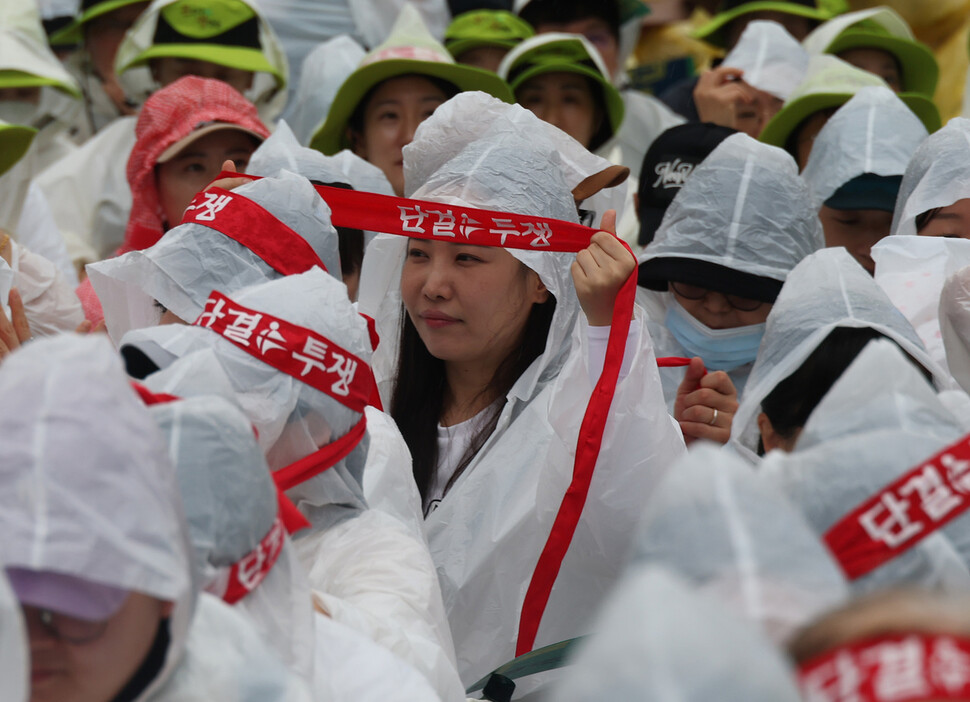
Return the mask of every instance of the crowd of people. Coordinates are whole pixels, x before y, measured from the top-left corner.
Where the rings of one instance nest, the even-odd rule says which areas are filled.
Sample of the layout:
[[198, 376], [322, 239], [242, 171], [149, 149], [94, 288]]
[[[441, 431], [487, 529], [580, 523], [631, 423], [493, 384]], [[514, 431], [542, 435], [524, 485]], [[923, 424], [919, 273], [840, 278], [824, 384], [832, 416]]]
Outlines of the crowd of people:
[[[560, 701], [928, 702], [970, 699], [970, 123], [939, 108], [940, 61], [895, 7], [852, 8], [843, 0], [797, 0], [645, 3], [631, 0], [412, 1], [337, 0], [0, 0], [0, 552], [0, 698], [5, 702], [363, 702]], [[660, 27], [694, 48], [666, 60], [671, 76], [637, 87], [637, 53]], [[663, 5], [681, 8], [680, 18], [650, 19]], [[697, 46], [712, 60], [694, 67]]]

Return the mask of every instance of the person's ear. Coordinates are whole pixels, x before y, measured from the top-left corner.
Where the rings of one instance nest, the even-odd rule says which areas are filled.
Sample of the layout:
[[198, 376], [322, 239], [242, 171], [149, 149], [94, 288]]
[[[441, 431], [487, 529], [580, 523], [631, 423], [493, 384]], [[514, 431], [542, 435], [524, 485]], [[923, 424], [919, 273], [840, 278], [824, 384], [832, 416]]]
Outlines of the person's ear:
[[366, 148], [366, 141], [361, 133], [356, 131], [349, 127], [348, 126], [345, 133], [347, 142], [350, 144], [350, 150], [356, 155], [367, 161]]
[[534, 304], [540, 304], [546, 302], [551, 294], [537, 273], [529, 268], [530, 280], [530, 287], [532, 300]]
[[760, 412], [757, 418], [757, 422], [763, 445], [765, 454], [774, 449], [778, 449], [787, 450], [787, 442], [776, 431], [766, 413]]

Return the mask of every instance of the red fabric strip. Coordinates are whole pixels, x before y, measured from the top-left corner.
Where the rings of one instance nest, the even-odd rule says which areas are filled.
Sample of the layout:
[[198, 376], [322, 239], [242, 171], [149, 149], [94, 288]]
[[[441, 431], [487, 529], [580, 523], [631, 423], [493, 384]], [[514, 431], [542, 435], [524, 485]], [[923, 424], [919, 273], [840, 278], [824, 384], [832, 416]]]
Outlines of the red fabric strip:
[[358, 357], [326, 338], [309, 329], [243, 306], [214, 290], [207, 301], [204, 311], [193, 324], [214, 331], [258, 360], [328, 395], [356, 412], [363, 412], [372, 395], [375, 382], [369, 365]]
[[231, 567], [227, 588], [221, 599], [231, 605], [235, 604], [256, 589], [265, 579], [277, 561], [284, 545], [286, 532], [281, 516], [277, 516], [268, 533], [254, 549]]
[[681, 367], [689, 365], [691, 360], [690, 358], [678, 357], [661, 357], [656, 359], [658, 367]]
[[803, 699], [807, 702], [914, 702], [926, 700], [970, 700], [970, 640], [944, 635], [902, 634], [871, 639], [833, 650], [803, 664], [798, 674]]
[[366, 432], [366, 414], [358, 422], [348, 433], [305, 457], [273, 473], [274, 481], [281, 490], [288, 490], [318, 475], [331, 467], [351, 453], [355, 447], [359, 444]]
[[299, 274], [317, 266], [327, 269], [317, 254], [306, 240], [257, 203], [245, 197], [221, 188], [211, 188], [197, 194], [183, 214], [182, 224], [189, 223], [199, 224], [219, 232], [250, 250], [273, 269], [283, 275]]
[[965, 512], [970, 506], [970, 435], [949, 446], [900, 477], [858, 506], [829, 529], [823, 539], [840, 564], [849, 580], [861, 577], [903, 552]]

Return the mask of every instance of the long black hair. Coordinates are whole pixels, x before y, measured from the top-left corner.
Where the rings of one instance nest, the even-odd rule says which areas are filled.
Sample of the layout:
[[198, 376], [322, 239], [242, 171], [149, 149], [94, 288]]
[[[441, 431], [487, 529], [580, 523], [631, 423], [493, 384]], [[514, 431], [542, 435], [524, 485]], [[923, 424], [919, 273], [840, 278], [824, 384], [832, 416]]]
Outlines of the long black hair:
[[[438, 461], [437, 428], [442, 415], [447, 384], [444, 361], [433, 356], [422, 341], [408, 314], [404, 310], [396, 380], [391, 401], [390, 414], [397, 424], [411, 452], [414, 477], [423, 501], [427, 502], [427, 496], [433, 484]], [[504, 397], [521, 375], [544, 351], [556, 304], [555, 298], [550, 294], [545, 302], [533, 304], [520, 341], [499, 365], [482, 394], [489, 399], [503, 399], [488, 409], [480, 428], [445, 488], [446, 493], [467, 467], [495, 429], [504, 403]]]

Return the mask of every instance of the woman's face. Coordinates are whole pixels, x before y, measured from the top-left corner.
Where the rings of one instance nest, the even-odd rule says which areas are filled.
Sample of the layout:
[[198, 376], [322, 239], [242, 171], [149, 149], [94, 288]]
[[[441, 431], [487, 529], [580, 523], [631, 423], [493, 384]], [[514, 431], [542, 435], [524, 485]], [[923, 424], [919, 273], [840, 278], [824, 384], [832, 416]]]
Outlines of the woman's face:
[[453, 363], [472, 363], [484, 368], [496, 368], [519, 343], [533, 305], [548, 300], [549, 294], [536, 273], [525, 266], [504, 249], [412, 239], [409, 244], [401, 281], [401, 293], [408, 315], [429, 352], [438, 359]]
[[[752, 310], [747, 311], [739, 309], [732, 305], [723, 293], [694, 286], [687, 286], [690, 290], [691, 298], [680, 294], [671, 286], [670, 292], [681, 306], [696, 319], [712, 329], [728, 329], [765, 323], [772, 306], [770, 303], [761, 302]], [[755, 304], [752, 300], [750, 307]], [[692, 299], [698, 294], [697, 299]]]
[[588, 148], [600, 125], [600, 113], [589, 82], [586, 77], [579, 74], [567, 72], [552, 72], [541, 74], [530, 79], [520, 86], [516, 93], [517, 102], [543, 120], [557, 127], [568, 134], [581, 144]]
[[154, 641], [161, 620], [171, 614], [172, 605], [144, 594], [132, 592], [118, 611], [108, 619], [103, 634], [88, 643], [78, 644], [67, 643], [53, 635], [42, 623], [39, 610], [32, 607], [24, 607], [31, 657], [31, 691], [30, 702], [59, 702], [67, 699], [73, 702], [107, 702], [115, 697], [144, 661]]
[[449, 98], [444, 91], [427, 78], [415, 75], [409, 75], [386, 80], [372, 93], [365, 108], [362, 132], [351, 134], [354, 152], [382, 170], [399, 196], [404, 193], [403, 155], [402, 148], [412, 141], [417, 126], [431, 115], [437, 107]]
[[174, 57], [162, 57], [151, 61], [151, 67], [153, 75], [160, 86], [165, 87], [186, 76], [194, 76], [222, 81], [235, 89], [240, 93], [244, 93], [252, 87], [254, 72], [197, 59]]
[[192, 142], [176, 155], [156, 168], [156, 180], [159, 199], [167, 228], [177, 226], [181, 221], [184, 211], [198, 192], [202, 190], [218, 176], [225, 160], [233, 160], [238, 172], [244, 172], [255, 146], [251, 136], [237, 129], [227, 128], [212, 132]]
[[902, 90], [902, 78], [899, 64], [893, 55], [887, 51], [875, 48], [860, 47], [846, 50], [839, 53], [837, 57], [858, 68], [883, 78], [892, 90], [897, 93]]
[[827, 247], [845, 247], [852, 256], [872, 275], [875, 269], [875, 264], [871, 256], [871, 248], [880, 240], [890, 234], [893, 213], [880, 210], [846, 210], [836, 209], [823, 205], [819, 212], [819, 218], [822, 224]]
[[970, 198], [959, 200], [951, 205], [941, 208], [917, 233], [922, 236], [933, 236], [953, 238], [965, 238], [970, 239]]

